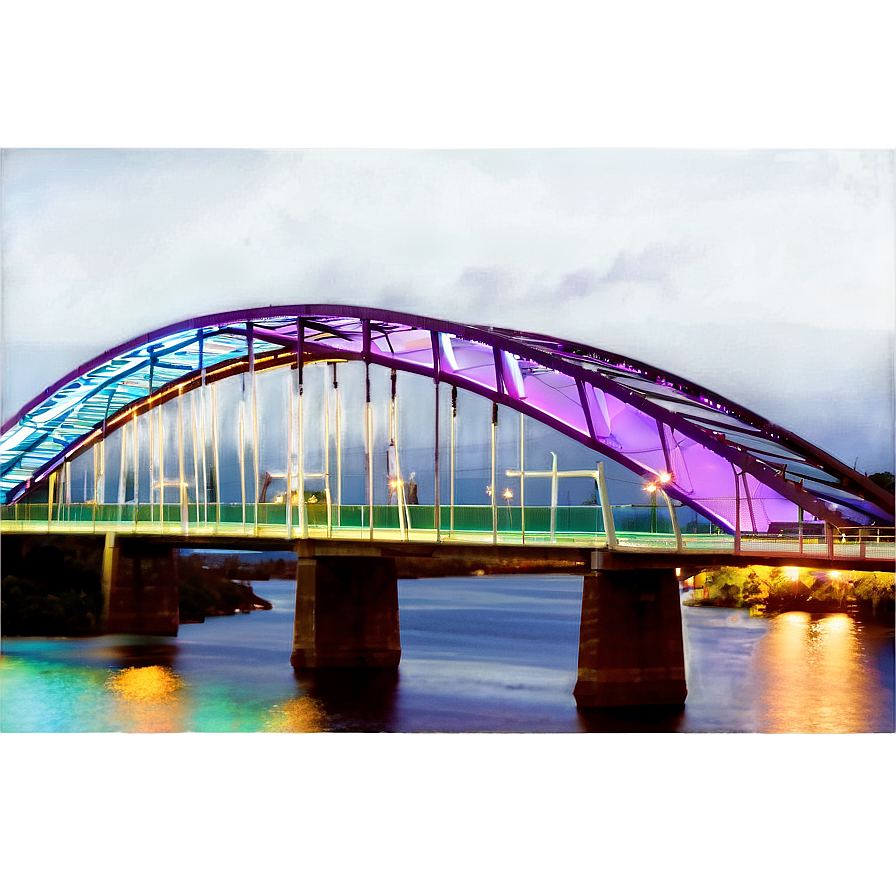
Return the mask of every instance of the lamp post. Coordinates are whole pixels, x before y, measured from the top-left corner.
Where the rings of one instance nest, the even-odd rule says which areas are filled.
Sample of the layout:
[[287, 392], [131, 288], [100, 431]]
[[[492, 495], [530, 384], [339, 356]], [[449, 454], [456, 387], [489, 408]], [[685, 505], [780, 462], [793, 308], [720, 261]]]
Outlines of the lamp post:
[[663, 486], [669, 483], [673, 478], [671, 473], [664, 471], [658, 475], [657, 479], [645, 485], [645, 491], [651, 494], [651, 532], [656, 532], [656, 493], [660, 493], [666, 502], [676, 540], [676, 546], [679, 551], [683, 550], [683, 545], [680, 527], [677, 518], [672, 502]]

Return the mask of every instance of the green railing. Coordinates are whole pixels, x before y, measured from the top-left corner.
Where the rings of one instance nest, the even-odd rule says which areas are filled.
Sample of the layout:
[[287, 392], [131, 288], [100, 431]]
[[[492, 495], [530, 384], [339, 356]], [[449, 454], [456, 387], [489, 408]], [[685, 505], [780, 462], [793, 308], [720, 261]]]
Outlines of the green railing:
[[[178, 504], [125, 505], [85, 503], [53, 506], [53, 524], [148, 523], [180, 524], [182, 507]], [[517, 506], [497, 506], [495, 528], [500, 532], [522, 532], [524, 522], [526, 533], [549, 533], [551, 529], [551, 508], [540, 506], [521, 508]], [[440, 506], [440, 529], [444, 531], [471, 532], [493, 531], [493, 514], [491, 505]], [[221, 523], [255, 525], [255, 505], [221, 504], [207, 507], [190, 504], [187, 508], [187, 521], [190, 526]], [[601, 509], [591, 504], [556, 508], [554, 524], [556, 533], [580, 533], [603, 534], [604, 529]], [[650, 511], [627, 506], [612, 509], [617, 531], [668, 534], [674, 533], [669, 515], [658, 514], [652, 525]], [[330, 515], [333, 528], [363, 528], [370, 526], [370, 508], [366, 505], [331, 506]], [[48, 522], [48, 504], [21, 503], [0, 508], [0, 520], [12, 522]], [[405, 522], [412, 529], [435, 529], [435, 508], [431, 505], [407, 505]], [[377, 529], [401, 529], [398, 506], [373, 505], [373, 526]], [[258, 525], [286, 525], [286, 507], [282, 503], [258, 504]], [[315, 527], [327, 526], [328, 521], [327, 504], [305, 504], [308, 525]], [[300, 525], [300, 509], [292, 507], [292, 525]], [[699, 531], [709, 534], [709, 524], [703, 524]]]

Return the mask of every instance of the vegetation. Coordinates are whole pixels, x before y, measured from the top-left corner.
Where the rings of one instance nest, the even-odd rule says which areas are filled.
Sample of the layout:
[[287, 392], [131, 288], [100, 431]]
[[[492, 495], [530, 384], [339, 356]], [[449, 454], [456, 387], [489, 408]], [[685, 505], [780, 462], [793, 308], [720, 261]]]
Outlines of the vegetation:
[[[494, 574], [528, 573], [545, 574], [564, 573], [581, 574], [586, 570], [582, 561], [532, 559], [523, 564], [516, 559], [504, 559], [498, 558], [470, 560], [441, 558], [435, 562], [428, 557], [395, 557], [397, 577], [402, 579]], [[216, 572], [228, 579], [243, 581], [262, 581], [270, 579], [295, 580], [297, 567], [295, 555], [273, 556], [262, 554], [197, 554], [187, 555], [201, 559], [200, 563], [210, 572]]]
[[868, 478], [877, 485], [893, 494], [896, 487], [896, 479], [892, 472], [878, 472], [876, 473], [870, 474]]
[[696, 578], [693, 594], [684, 604], [691, 606], [713, 606], [747, 608], [758, 615], [771, 615], [792, 610], [811, 612], [848, 612], [861, 619], [892, 619], [894, 610], [894, 575], [889, 573], [838, 572], [755, 566], [744, 568], [727, 567], [709, 571]]
[[[102, 560], [102, 542], [72, 541], [65, 551], [53, 544], [36, 545], [24, 553], [13, 549], [14, 541], [3, 543], [2, 561], [3, 577], [0, 586], [0, 620], [3, 636], [85, 636], [101, 634], [104, 603], [101, 578]], [[206, 616], [229, 615], [271, 608], [271, 604], [254, 594], [249, 584], [231, 580], [231, 573], [248, 572], [246, 576], [234, 575], [233, 578], [257, 578], [252, 569], [239, 569], [238, 564], [209, 569], [204, 566], [200, 555], [181, 555], [178, 565], [181, 622], [202, 622]]]
[[233, 581], [228, 574], [233, 570], [224, 565], [217, 567], [205, 565], [203, 556], [199, 554], [188, 554], [179, 556], [178, 567], [180, 623], [201, 622], [208, 616], [233, 615], [263, 609], [271, 609], [272, 605], [267, 601], [255, 595], [250, 586], [244, 582]]
[[3, 636], [33, 636], [88, 635], [100, 632], [103, 607], [101, 580], [101, 551], [87, 551], [69, 555], [55, 546], [42, 545], [33, 548], [24, 557], [8, 550], [3, 552], [3, 578], [0, 587], [0, 614]]

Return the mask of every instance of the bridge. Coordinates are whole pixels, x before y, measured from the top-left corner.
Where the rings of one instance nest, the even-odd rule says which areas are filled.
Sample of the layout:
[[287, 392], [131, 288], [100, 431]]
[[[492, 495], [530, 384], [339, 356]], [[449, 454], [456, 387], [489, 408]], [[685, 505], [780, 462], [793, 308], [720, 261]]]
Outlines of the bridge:
[[[543, 336], [359, 307], [301, 305], [230, 312], [183, 321], [117, 346], [48, 387], [2, 426], [2, 532], [6, 539], [103, 537], [107, 631], [177, 631], [175, 552], [180, 546], [296, 550], [299, 560], [293, 666], [396, 665], [400, 659], [395, 558], [410, 554], [436, 563], [453, 557], [565, 558], [584, 572], [577, 702], [581, 705], [683, 702], [686, 694], [676, 569], [755, 563], [889, 570], [893, 568], [894, 497], [870, 480], [796, 435], [721, 396], [666, 371], [593, 347]], [[560, 484], [591, 487], [591, 503], [560, 504]], [[588, 459], [567, 467], [563, 456]]]

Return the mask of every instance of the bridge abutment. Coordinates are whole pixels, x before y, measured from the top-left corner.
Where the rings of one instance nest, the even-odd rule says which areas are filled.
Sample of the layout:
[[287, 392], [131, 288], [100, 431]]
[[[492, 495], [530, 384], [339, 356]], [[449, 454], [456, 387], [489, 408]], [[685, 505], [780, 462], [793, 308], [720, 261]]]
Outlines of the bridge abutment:
[[106, 634], [143, 634], [176, 635], [179, 627], [179, 602], [177, 552], [173, 546], [153, 543], [145, 539], [125, 538], [109, 533], [105, 539], [103, 554], [102, 585], [104, 599], [103, 628]]
[[313, 556], [313, 546], [306, 543], [300, 545], [297, 567], [296, 602], [293, 645], [290, 661], [294, 668], [397, 667], [401, 656], [396, 565], [393, 558], [364, 556], [320, 557]]
[[630, 569], [595, 570], [584, 576], [577, 682], [574, 691], [577, 705], [582, 708], [641, 705], [683, 705], [687, 696], [680, 600], [677, 577], [672, 569]]

